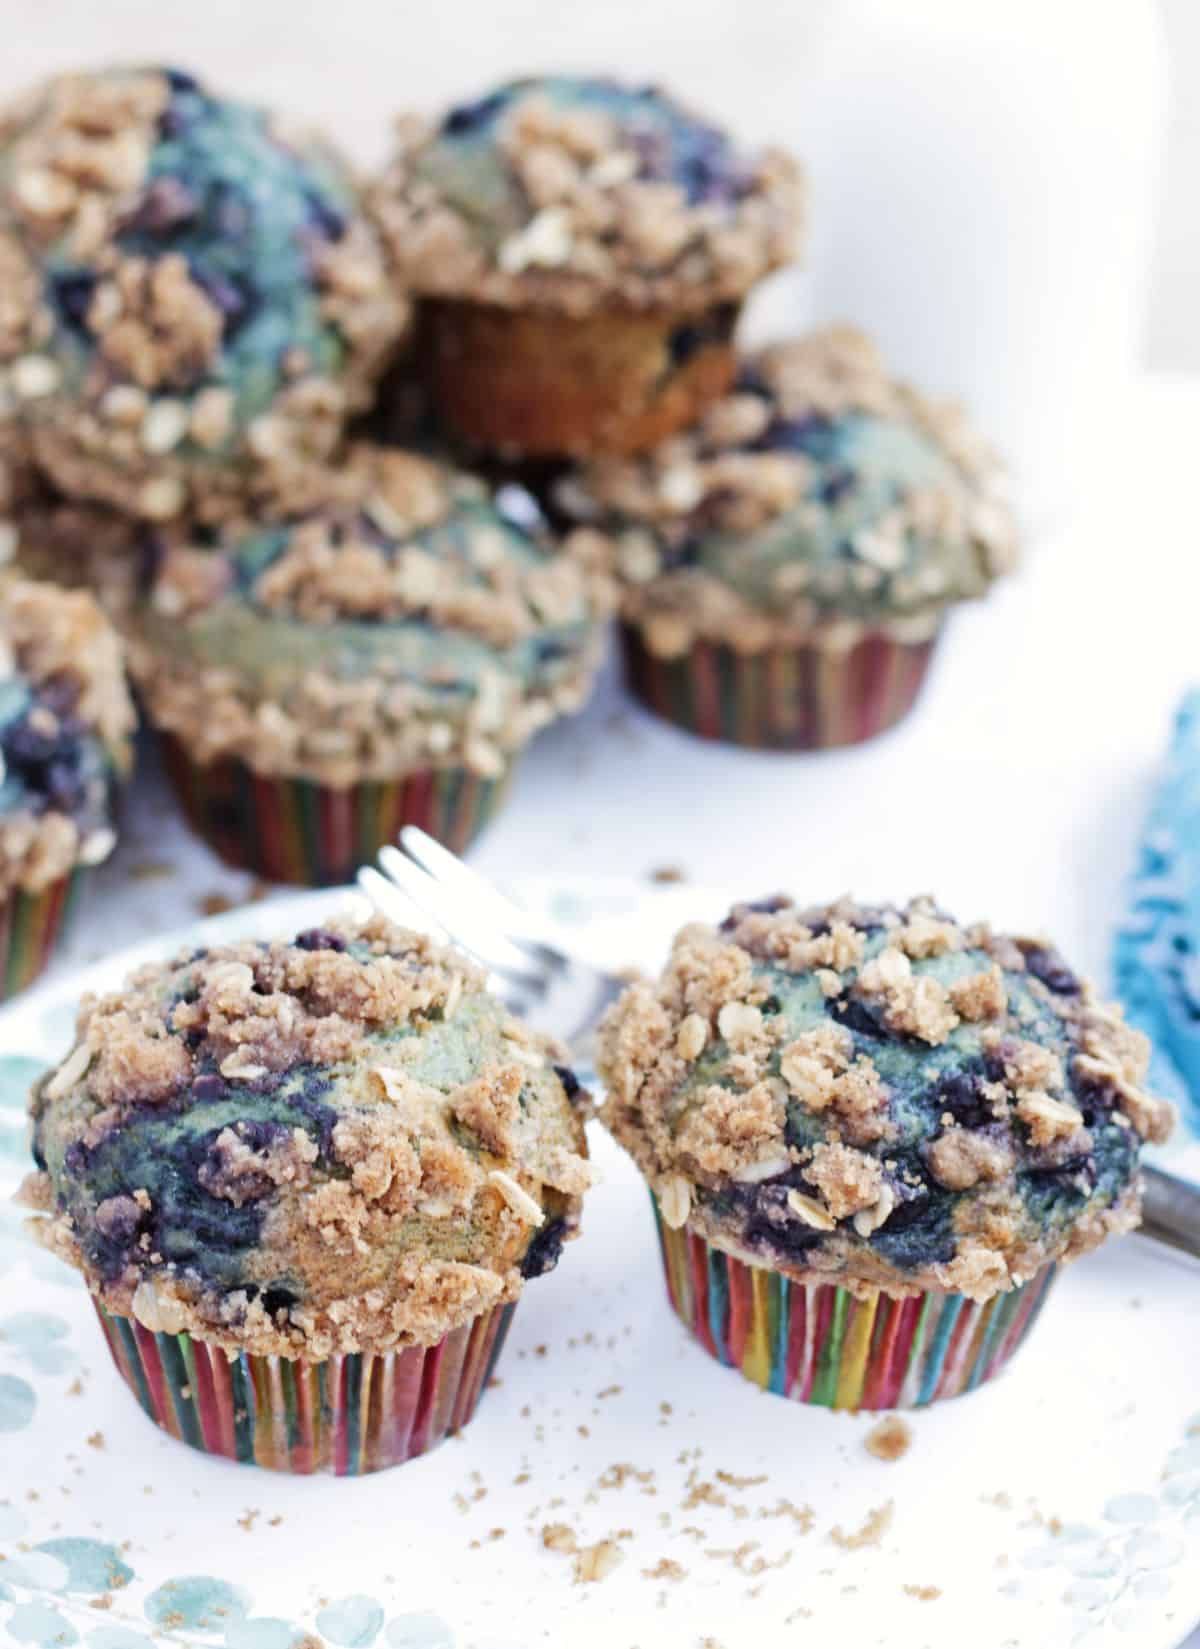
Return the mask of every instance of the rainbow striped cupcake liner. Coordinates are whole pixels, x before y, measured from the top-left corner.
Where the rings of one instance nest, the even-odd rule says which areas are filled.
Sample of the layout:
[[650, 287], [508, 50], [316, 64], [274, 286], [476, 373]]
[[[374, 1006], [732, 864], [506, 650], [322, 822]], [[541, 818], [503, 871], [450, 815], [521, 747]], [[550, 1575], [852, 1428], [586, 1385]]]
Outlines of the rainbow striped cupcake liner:
[[0, 903], [0, 1000], [6, 1000], [27, 987], [41, 974], [51, 959], [56, 945], [71, 917], [85, 871], [79, 869], [36, 893], [17, 889]]
[[502, 806], [511, 780], [511, 764], [498, 779], [484, 779], [464, 768], [427, 769], [390, 781], [365, 781], [341, 790], [306, 779], [259, 774], [243, 762], [228, 758], [206, 765], [196, 764], [172, 735], [161, 737], [166, 767], [191, 826], [227, 863], [268, 880], [318, 886], [347, 884], [405, 824], [417, 825], [456, 852], [463, 852]]
[[729, 646], [698, 640], [682, 658], [661, 658], [649, 650], [637, 626], [622, 626], [628, 681], [635, 696], [652, 712], [700, 737], [755, 748], [798, 751], [854, 745], [874, 737], [895, 725], [912, 709], [927, 673], [937, 636], [918, 643], [899, 641], [880, 632], [869, 633], [848, 649], [834, 650], [811, 645], [780, 647], [756, 654], [741, 654]]
[[980, 1303], [961, 1295], [932, 1292], [900, 1300], [876, 1290], [863, 1299], [833, 1284], [800, 1284], [766, 1268], [746, 1265], [687, 1229], [670, 1230], [655, 1209], [669, 1296], [675, 1311], [694, 1336], [722, 1364], [735, 1368], [763, 1389], [799, 1402], [850, 1411], [916, 1408], [975, 1389], [1000, 1373], [1035, 1324], [1055, 1273], [1049, 1265], [1024, 1285]]
[[134, 1320], [109, 1314], [93, 1299], [115, 1366], [149, 1417], [172, 1436], [201, 1451], [239, 1462], [296, 1474], [361, 1475], [389, 1468], [425, 1453], [471, 1420], [502, 1350], [515, 1306], [510, 1304], [485, 1312], [432, 1347], [411, 1347], [387, 1355], [345, 1354], [316, 1363], [243, 1353], [235, 1357], [184, 1334], [152, 1333]]

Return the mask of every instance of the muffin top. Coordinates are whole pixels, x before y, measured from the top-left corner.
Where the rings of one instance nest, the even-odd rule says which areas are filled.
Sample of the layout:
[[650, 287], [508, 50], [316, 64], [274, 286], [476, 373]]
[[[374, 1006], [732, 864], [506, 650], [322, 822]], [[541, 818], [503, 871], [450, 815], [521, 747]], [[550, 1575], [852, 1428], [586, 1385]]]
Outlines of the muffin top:
[[116, 843], [111, 817], [114, 780], [131, 769], [134, 711], [125, 682], [121, 648], [116, 635], [89, 593], [68, 591], [8, 574], [0, 580], [0, 892], [41, 891], [77, 866], [101, 863]]
[[158, 68], [129, 68], [53, 78], [0, 113], [0, 362], [4, 399], [32, 429], [38, 456], [67, 491], [104, 498], [153, 519], [222, 505], [242, 470], [271, 473], [282, 488], [288, 472], [331, 447], [348, 412], [362, 405], [407, 316], [388, 274], [381, 245], [339, 157], [308, 134], [290, 132], [262, 110], [210, 94], [186, 73]]
[[500, 775], [508, 755], [557, 714], [579, 704], [590, 686], [612, 597], [605, 567], [610, 547], [592, 530], [574, 531], [558, 547], [530, 494], [515, 485], [497, 488], [415, 453], [358, 445], [347, 454], [342, 469], [309, 476], [313, 494], [295, 517], [275, 524], [237, 523], [212, 534], [167, 531], [158, 536], [131, 642], [131, 665], [156, 722], [182, 738], [199, 761], [234, 755], [263, 772], [303, 774], [333, 785], [394, 776], [423, 766], [468, 766], [486, 778]]
[[231, 1350], [310, 1357], [434, 1343], [484, 1310], [517, 1297], [524, 1279], [553, 1268], [563, 1241], [576, 1234], [582, 1193], [589, 1182], [581, 1092], [554, 1045], [514, 1021], [461, 956], [377, 919], [336, 921], [286, 942], [241, 942], [200, 950], [137, 971], [119, 992], [82, 1003], [73, 1052], [35, 1086], [32, 1102], [35, 1172], [26, 1183], [24, 1200], [44, 1216], [36, 1225], [42, 1241], [79, 1269], [105, 1308], [163, 1333], [185, 1331]]
[[663, 656], [683, 653], [694, 639], [733, 640], [746, 652], [818, 633], [835, 642], [881, 626], [912, 640], [931, 635], [950, 602], [981, 595], [1015, 560], [1015, 532], [1003, 495], [1001, 467], [956, 407], [931, 401], [888, 376], [875, 346], [860, 332], [843, 326], [766, 349], [745, 361], [733, 392], [711, 408], [700, 424], [645, 456], [596, 460], [559, 482], [556, 498], [569, 516], [603, 525], [617, 537], [625, 617], [645, 627], [648, 644]]
[[763, 274], [795, 257], [800, 217], [800, 176], [794, 161], [779, 151], [745, 155], [722, 132], [655, 87], [629, 87], [607, 79], [554, 76], [514, 81], [469, 104], [451, 109], [437, 125], [410, 118], [400, 122], [398, 149], [376, 192], [377, 209], [402, 279], [416, 293], [516, 307], [538, 304], [581, 314], [612, 305], [689, 311], [742, 296]]
[[609, 1091], [602, 1116], [647, 1177], [669, 1226], [687, 1225], [724, 1250], [797, 1279], [902, 1294], [937, 1288], [981, 1299], [1029, 1279], [1046, 1263], [1074, 1257], [1139, 1220], [1139, 1144], [1166, 1137], [1172, 1108], [1142, 1091], [1149, 1045], [1043, 941], [995, 935], [984, 925], [963, 928], [923, 898], [901, 909], [840, 903], [806, 910], [779, 896], [735, 908], [718, 929], [696, 925], [682, 930], [660, 981], [630, 986], [602, 1026], [599, 1068]]

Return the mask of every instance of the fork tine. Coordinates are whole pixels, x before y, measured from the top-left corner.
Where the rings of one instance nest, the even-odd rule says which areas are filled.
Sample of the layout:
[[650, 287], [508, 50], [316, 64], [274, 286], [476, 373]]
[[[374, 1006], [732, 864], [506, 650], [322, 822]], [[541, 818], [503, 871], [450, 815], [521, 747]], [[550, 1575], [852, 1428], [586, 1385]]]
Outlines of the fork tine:
[[[409, 825], [402, 828], [399, 839], [405, 851], [425, 872], [472, 904], [496, 930], [518, 944], [524, 943], [538, 947], [556, 958], [563, 955], [560, 949], [548, 940], [536, 920], [501, 893], [454, 854], [418, 827]], [[396, 850], [389, 848], [380, 851], [391, 854]]]
[[386, 889], [391, 898], [385, 907], [390, 914], [394, 913], [397, 889], [433, 918], [455, 944], [471, 953], [489, 969], [527, 987], [537, 987], [543, 981], [544, 971], [534, 964], [528, 954], [511, 945], [500, 935], [492, 933], [448, 891], [414, 864], [392, 850], [383, 849], [378, 856], [384, 875], [372, 867], [363, 867], [359, 874], [359, 884], [373, 898]]

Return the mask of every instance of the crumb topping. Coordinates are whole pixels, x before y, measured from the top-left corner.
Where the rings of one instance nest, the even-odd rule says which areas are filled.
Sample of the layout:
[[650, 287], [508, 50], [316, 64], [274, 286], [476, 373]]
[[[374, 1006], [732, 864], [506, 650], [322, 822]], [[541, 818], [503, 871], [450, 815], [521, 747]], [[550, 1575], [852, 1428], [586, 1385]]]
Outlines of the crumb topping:
[[347, 415], [363, 407], [407, 321], [407, 302], [394, 288], [380, 240], [339, 157], [309, 134], [290, 132], [264, 112], [211, 95], [190, 76], [174, 70], [120, 69], [58, 76], [0, 110], [0, 391], [29, 431], [38, 460], [68, 494], [101, 499], [150, 520], [169, 519], [188, 510], [224, 514], [241, 488], [284, 497], [298, 472], [333, 448]]
[[240, 942], [142, 968], [117, 993], [83, 1001], [73, 1053], [36, 1086], [32, 1101], [36, 1173], [26, 1189], [42, 1241], [79, 1268], [104, 1307], [159, 1332], [187, 1331], [228, 1349], [311, 1358], [434, 1342], [487, 1307], [516, 1298], [524, 1279], [549, 1269], [577, 1227], [582, 1194], [589, 1182], [582, 1105], [556, 1046], [519, 1026], [485, 990], [482, 975], [455, 953], [375, 918], [302, 933], [291, 943]]
[[778, 149], [754, 156], [737, 153], [727, 138], [656, 89], [633, 90], [609, 81], [560, 78], [509, 83], [475, 103], [453, 108], [438, 124], [408, 117], [398, 123], [396, 150], [375, 192], [374, 204], [401, 277], [416, 294], [467, 299], [508, 308], [536, 305], [581, 314], [609, 305], [693, 312], [742, 296], [763, 275], [796, 256], [802, 199], [797, 163]]
[[111, 806], [116, 779], [127, 775], [132, 764], [133, 708], [125, 682], [122, 649], [116, 635], [90, 595], [6, 574], [0, 581], [0, 890], [40, 891], [78, 866], [102, 862], [115, 845]]
[[228, 525], [215, 539], [201, 528], [159, 534], [151, 581], [130, 628], [131, 668], [156, 724], [176, 734], [202, 762], [233, 755], [262, 772], [298, 774], [341, 785], [427, 767], [466, 766], [488, 778], [500, 777], [514, 752], [556, 716], [578, 707], [590, 688], [612, 599], [608, 543], [591, 529], [575, 529], [557, 543], [528, 492], [509, 483], [492, 493], [482, 481], [410, 452], [357, 445], [338, 471], [325, 471], [325, 495], [277, 525], [251, 521]]
[[719, 927], [690, 926], [680, 932], [660, 980], [632, 983], [602, 1024], [598, 1067], [609, 1093], [601, 1115], [647, 1176], [666, 1224], [689, 1227], [741, 1258], [797, 1278], [900, 1294], [936, 1288], [986, 1298], [1137, 1223], [1140, 1203], [1139, 1145], [1164, 1139], [1173, 1120], [1170, 1106], [1144, 1092], [1149, 1045], [1044, 942], [959, 925], [927, 899], [874, 909], [846, 901], [807, 910], [781, 896], [736, 907]]
[[849, 327], [838, 327], [775, 346], [745, 360], [735, 389], [697, 424], [646, 455], [595, 459], [558, 482], [555, 498], [568, 517], [604, 527], [616, 539], [624, 618], [642, 628], [652, 652], [677, 657], [696, 639], [727, 640], [746, 653], [814, 634], [832, 647], [848, 645], [867, 628], [883, 628], [911, 641], [930, 636], [950, 602], [977, 597], [1016, 562], [1015, 527], [1005, 499], [1002, 468], [956, 406], [934, 401], [890, 377], [872, 341]]

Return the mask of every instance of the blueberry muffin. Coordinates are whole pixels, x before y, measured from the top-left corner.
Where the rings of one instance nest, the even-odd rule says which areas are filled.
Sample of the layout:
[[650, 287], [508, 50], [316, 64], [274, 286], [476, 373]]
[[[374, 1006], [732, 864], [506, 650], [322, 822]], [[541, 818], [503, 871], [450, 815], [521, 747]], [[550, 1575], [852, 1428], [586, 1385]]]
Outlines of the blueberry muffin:
[[348, 414], [364, 405], [405, 325], [407, 309], [344, 165], [329, 148], [262, 111], [212, 94], [177, 70], [137, 68], [63, 75], [35, 89], [0, 113], [0, 368], [4, 398], [29, 430], [37, 458], [62, 490], [160, 521], [187, 512], [217, 516], [238, 505], [246, 487], [269, 499], [287, 493], [293, 474], [333, 448]]
[[631, 985], [603, 1024], [598, 1067], [609, 1092], [602, 1117], [645, 1175], [653, 1192], [672, 1305], [703, 1345], [759, 1384], [800, 1401], [850, 1408], [909, 1407], [972, 1388], [1002, 1368], [1037, 1314], [1056, 1267], [1139, 1223], [1139, 1148], [1168, 1134], [1172, 1108], [1143, 1091], [1149, 1046], [1047, 943], [961, 926], [923, 898], [901, 909], [841, 903], [806, 910], [781, 897], [735, 907], [719, 928], [684, 928], [659, 982]]
[[936, 403], [889, 377], [873, 344], [855, 329], [837, 328], [767, 349], [743, 363], [735, 388], [694, 427], [641, 458], [596, 460], [557, 484], [557, 502], [572, 518], [602, 525], [618, 539], [627, 670], [635, 695], [656, 713], [701, 736], [764, 748], [799, 749], [856, 743], [891, 727], [912, 708], [950, 607], [980, 595], [1015, 562], [1015, 532], [997, 460], [954, 406]]
[[587, 529], [552, 539], [530, 495], [512, 485], [491, 492], [483, 482], [416, 454], [359, 445], [323, 481], [324, 492], [288, 520], [229, 524], [216, 535], [184, 530], [158, 532], [130, 633], [130, 664], [192, 823], [226, 859], [277, 880], [343, 882], [405, 823], [418, 824], [460, 851], [495, 812], [506, 792], [514, 757], [535, 732], [585, 699], [597, 665], [611, 599], [604, 540]]
[[401, 121], [397, 151], [376, 192], [379, 215], [404, 286], [420, 296], [418, 355], [434, 404], [459, 437], [481, 448], [531, 456], [637, 451], [691, 420], [733, 377], [732, 336], [740, 304], [754, 282], [795, 255], [800, 210], [798, 169], [780, 152], [745, 155], [718, 129], [655, 87], [633, 87], [602, 79], [557, 76], [515, 81], [447, 113], [437, 124]]
[[207, 1451], [296, 1471], [366, 1472], [416, 1455], [468, 1420], [497, 1356], [524, 1281], [550, 1270], [577, 1229], [587, 1170], [583, 1094], [557, 1048], [513, 1019], [461, 956], [379, 919], [335, 921], [282, 942], [244, 941], [203, 948], [137, 971], [118, 992], [82, 1003], [73, 1051], [37, 1084], [32, 1097], [34, 1172], [23, 1190], [42, 1242], [83, 1273], [120, 1370], [158, 1423]]
[[107, 858], [116, 842], [112, 811], [117, 783], [130, 773], [134, 719], [118, 639], [91, 597], [7, 574], [0, 581], [0, 991], [5, 998], [31, 982], [49, 960], [85, 871]]

